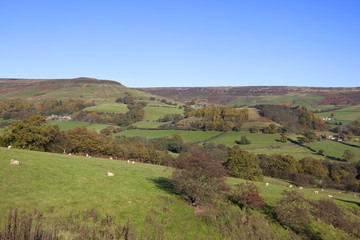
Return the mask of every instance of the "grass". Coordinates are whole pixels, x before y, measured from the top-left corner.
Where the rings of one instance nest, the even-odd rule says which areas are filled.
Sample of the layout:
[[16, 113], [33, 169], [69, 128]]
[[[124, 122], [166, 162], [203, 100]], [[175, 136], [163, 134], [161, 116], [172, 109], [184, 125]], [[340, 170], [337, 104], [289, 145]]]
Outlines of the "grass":
[[67, 122], [63, 121], [59, 122], [49, 122], [49, 124], [53, 125], [57, 125], [61, 131], [66, 131], [76, 127], [86, 127], [92, 124], [90, 123], [85, 122], [71, 121]]
[[153, 128], [155, 129], [164, 124], [167, 124], [163, 122], [149, 121], [139, 121], [141, 122], [137, 122], [133, 124], [132, 125], [139, 128]]
[[228, 132], [221, 136], [210, 141], [217, 144], [221, 143], [226, 145], [227, 146], [232, 146], [236, 144], [235, 141], [240, 140], [242, 136], [246, 136], [251, 142], [251, 144], [247, 145], [242, 145], [243, 150], [244, 149], [257, 148], [262, 148], [272, 146], [284, 146], [284, 143], [279, 142], [278, 140], [280, 139], [280, 135], [276, 134], [264, 134], [260, 133], [258, 134], [254, 134], [243, 132]]
[[324, 156], [321, 156], [313, 152], [306, 148], [298, 146], [293, 144], [290, 145], [288, 144], [285, 145], [280, 147], [282, 148], [277, 148], [271, 149], [267, 147], [266, 148], [254, 149], [246, 149], [249, 151], [258, 154], [279, 154], [290, 155], [299, 160], [305, 157], [310, 157], [320, 159], [324, 159]]
[[128, 137], [141, 136], [145, 137], [149, 139], [165, 137], [171, 137], [177, 134], [181, 136], [184, 142], [202, 142], [221, 133], [222, 132], [212, 131], [206, 132], [200, 131], [196, 131], [174, 130], [147, 130], [133, 129], [131, 130], [125, 130], [114, 135], [119, 136], [124, 136]]
[[115, 136], [123, 136], [130, 137], [141, 136], [146, 137], [149, 139], [165, 137], [170, 137], [176, 134], [180, 134], [180, 133], [185, 131], [183, 130], [147, 130], [133, 129], [131, 130], [126, 130], [115, 134]]
[[106, 103], [96, 106], [89, 107], [84, 109], [84, 111], [93, 111], [109, 113], [124, 113], [128, 112], [128, 109], [126, 104], [118, 103]]
[[5, 132], [5, 128], [0, 128], [0, 135], [1, 137], [4, 133]]
[[357, 106], [354, 106], [337, 110], [328, 112], [321, 113], [317, 113], [316, 115], [322, 117], [330, 117], [331, 113], [335, 114], [334, 115], [334, 122], [338, 122], [340, 121], [344, 123], [342, 124], [346, 124], [352, 121], [359, 120], [360, 120], [360, 105], [355, 105]]
[[101, 130], [106, 128], [110, 126], [114, 126], [113, 125], [103, 124], [90, 124], [92, 125], [88, 125], [87, 128], [95, 131], [98, 133], [100, 133]]
[[183, 109], [179, 109], [178, 107], [168, 106], [169, 107], [165, 106], [161, 107], [145, 107], [145, 116], [144, 120], [147, 121], [147, 120], [152, 121], [157, 120], [161, 117], [167, 114], [171, 114], [171, 113], [175, 114], [179, 114], [183, 115], [184, 111]]
[[310, 146], [310, 147], [318, 151], [318, 150], [323, 149], [324, 150], [324, 154], [338, 158], [342, 158], [342, 156], [345, 150], [350, 150], [354, 152], [356, 156], [356, 161], [360, 162], [360, 148], [348, 146], [338, 142], [327, 140], [329, 141], [314, 142], [307, 145]]
[[[166, 190], [166, 182], [162, 182], [162, 179], [170, 176], [171, 170], [165, 167], [138, 163], [134, 165], [128, 164], [124, 161], [115, 161], [104, 159], [89, 158], [14, 149], [0, 148], [0, 218], [4, 220], [8, 210], [12, 208], [18, 208], [28, 210], [35, 208], [49, 215], [49, 209], [53, 208], [52, 217], [67, 217], [73, 212], [83, 212], [93, 209], [102, 215], [109, 214], [118, 222], [123, 223], [129, 218], [138, 231], [142, 230], [146, 224], [146, 217], [156, 218], [170, 239], [205, 239], [209, 238], [218, 239], [216, 233], [199, 218], [195, 217], [193, 209], [180, 200], [180, 197]], [[15, 159], [21, 161], [19, 166], [10, 165], [10, 159]], [[110, 178], [105, 175], [109, 170], [116, 175]]]
[[[109, 214], [116, 222], [123, 223], [128, 219], [136, 226], [137, 231], [141, 232], [146, 224], [146, 218], [156, 219], [155, 223], [161, 226], [165, 232], [165, 239], [222, 239], [212, 227], [200, 218], [195, 217], [193, 208], [183, 202], [180, 197], [171, 191], [165, 179], [171, 177], [172, 169], [161, 166], [137, 163], [133, 165], [122, 161], [116, 161], [105, 159], [90, 158], [15, 149], [0, 148], [0, 219], [4, 221], [8, 210], [16, 207], [30, 211], [35, 208], [45, 213], [47, 217], [66, 217], [75, 212], [82, 213], [93, 209], [102, 216]], [[278, 179], [267, 178], [262, 182], [254, 182], [270, 206], [281, 197], [282, 190], [295, 190], [304, 194], [306, 198], [315, 199], [327, 198], [328, 194], [334, 195], [333, 200], [338, 204], [348, 209], [356, 209], [360, 204], [359, 197], [355, 197], [354, 194], [340, 193], [336, 190], [326, 189], [315, 195], [312, 188], [297, 189], [288, 187], [289, 183]], [[231, 185], [246, 182], [243, 179], [228, 178], [227, 182]], [[20, 165], [16, 166], [10, 164], [10, 159], [20, 160]], [[105, 175], [109, 170], [116, 175], [110, 178]], [[264, 182], [270, 183], [267, 188]]]

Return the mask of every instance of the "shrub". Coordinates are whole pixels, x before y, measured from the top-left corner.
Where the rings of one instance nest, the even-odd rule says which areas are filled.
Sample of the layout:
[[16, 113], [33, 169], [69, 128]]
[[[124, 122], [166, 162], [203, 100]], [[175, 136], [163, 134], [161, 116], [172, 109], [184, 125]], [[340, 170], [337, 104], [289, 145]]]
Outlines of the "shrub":
[[237, 184], [230, 197], [231, 201], [240, 206], [241, 208], [246, 207], [257, 208], [255, 209], [262, 208], [265, 204], [265, 202], [263, 198], [259, 195], [259, 191], [257, 187], [252, 183], [250, 183], [246, 182], [246, 184], [242, 183], [241, 184]]
[[251, 144], [251, 141], [247, 139], [247, 137], [246, 136], [242, 136], [240, 141], [236, 141], [235, 140], [236, 144], [242, 145], [246, 145]]
[[219, 163], [209, 160], [206, 154], [199, 152], [195, 153], [181, 153], [177, 160], [177, 164], [178, 169], [174, 170], [172, 178], [174, 187], [181, 195], [193, 205], [200, 205], [205, 203], [218, 193], [219, 193], [222, 187], [225, 183], [224, 180], [224, 176], [225, 172], [223, 168]]

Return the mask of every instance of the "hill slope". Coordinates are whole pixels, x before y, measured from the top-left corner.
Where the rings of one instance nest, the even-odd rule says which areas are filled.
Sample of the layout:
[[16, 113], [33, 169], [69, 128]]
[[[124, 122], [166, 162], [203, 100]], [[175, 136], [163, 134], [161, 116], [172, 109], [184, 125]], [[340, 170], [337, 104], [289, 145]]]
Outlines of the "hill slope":
[[113, 102], [116, 98], [125, 96], [125, 91], [138, 98], [148, 98], [153, 95], [150, 94], [127, 88], [118, 82], [105, 80], [99, 80], [91, 78], [77, 78], [73, 79], [0, 79], [0, 101], [18, 98], [33, 101], [41, 101], [47, 99], [72, 99], [77, 98], [92, 101], [92, 100], [99, 101], [109, 101]]
[[360, 88], [332, 88], [310, 87], [273, 86], [250, 86], [248, 87], [179, 87], [157, 88], [136, 88], [139, 90], [165, 97], [172, 98], [182, 101], [188, 101], [193, 100], [198, 103], [221, 104], [225, 105], [228, 104], [248, 105], [265, 104], [275, 104], [288, 103], [296, 105], [300, 105], [311, 108], [316, 108], [319, 106], [331, 107], [331, 105], [348, 105], [353, 103], [358, 104], [360, 103]]

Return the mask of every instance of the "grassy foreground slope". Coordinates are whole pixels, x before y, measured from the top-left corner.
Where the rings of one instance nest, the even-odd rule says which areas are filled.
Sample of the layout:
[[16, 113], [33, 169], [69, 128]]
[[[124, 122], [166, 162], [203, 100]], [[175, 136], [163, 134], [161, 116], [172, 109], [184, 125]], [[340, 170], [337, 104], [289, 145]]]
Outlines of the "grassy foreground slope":
[[[75, 211], [82, 213], [93, 209], [101, 215], [109, 214], [119, 222], [125, 222], [128, 218], [139, 232], [145, 225], [146, 216], [156, 218], [163, 226], [170, 239], [199, 239], [220, 238], [199, 218], [195, 217], [193, 209], [181, 201], [179, 197], [164, 190], [161, 178], [170, 176], [171, 172], [168, 168], [156, 165], [140, 164], [128, 164], [124, 161], [118, 161], [45, 153], [25, 150], [0, 148], [0, 215], [3, 219], [10, 208], [18, 208], [28, 210], [35, 208], [49, 214], [49, 209], [53, 209], [52, 217], [65, 217]], [[21, 161], [19, 166], [10, 165], [10, 159], [15, 159]], [[109, 170], [116, 175], [110, 178], [105, 175]]]
[[[201, 218], [195, 216], [193, 208], [183, 202], [179, 196], [171, 192], [164, 178], [171, 176], [171, 169], [161, 166], [137, 163], [133, 165], [122, 161], [81, 157], [14, 149], [0, 148], [0, 220], [5, 221], [7, 211], [11, 208], [18, 208], [30, 211], [35, 208], [45, 213], [48, 219], [59, 217], [65, 218], [74, 213], [84, 214], [93, 208], [101, 217], [108, 214], [118, 222], [124, 223], [128, 218], [140, 235], [151, 218], [152, 223], [161, 228], [165, 232], [164, 239], [223, 239], [212, 225], [208, 224]], [[315, 199], [326, 198], [328, 194], [332, 194], [336, 202], [350, 211], [360, 205], [359, 197], [343, 193], [339, 194], [334, 190], [326, 190], [317, 195], [313, 195], [313, 189], [296, 190], [304, 193], [306, 197]], [[264, 183], [256, 183], [261, 193], [267, 200], [268, 204], [273, 205], [276, 199], [280, 198], [282, 190], [289, 189], [287, 183], [276, 179], [266, 178], [265, 181], [271, 183], [267, 188]], [[317, 223], [316, 228], [328, 227], [323, 239], [338, 239], [345, 235], [331, 227]], [[275, 223], [271, 223], [272, 231], [277, 232], [282, 239], [291, 238], [289, 232]], [[228, 183], [232, 185], [245, 181], [240, 179], [229, 178]], [[20, 161], [21, 165], [15, 166], [9, 164], [12, 158]], [[116, 175], [110, 178], [105, 175], [109, 170]]]

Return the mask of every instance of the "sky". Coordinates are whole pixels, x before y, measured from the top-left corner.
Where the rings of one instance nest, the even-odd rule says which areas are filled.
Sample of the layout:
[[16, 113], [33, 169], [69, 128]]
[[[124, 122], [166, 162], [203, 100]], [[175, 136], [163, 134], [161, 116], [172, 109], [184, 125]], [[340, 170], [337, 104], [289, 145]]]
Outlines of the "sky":
[[354, 0], [224, 0], [147, 0], [143, 1], [133, 0], [48, 0], [44, 1], [32, 0], [0, 0], [0, 78], [63, 78], [90, 77], [117, 81], [128, 87], [184, 87], [207, 86], [308, 86], [333, 87], [360, 87], [360, 0]]

